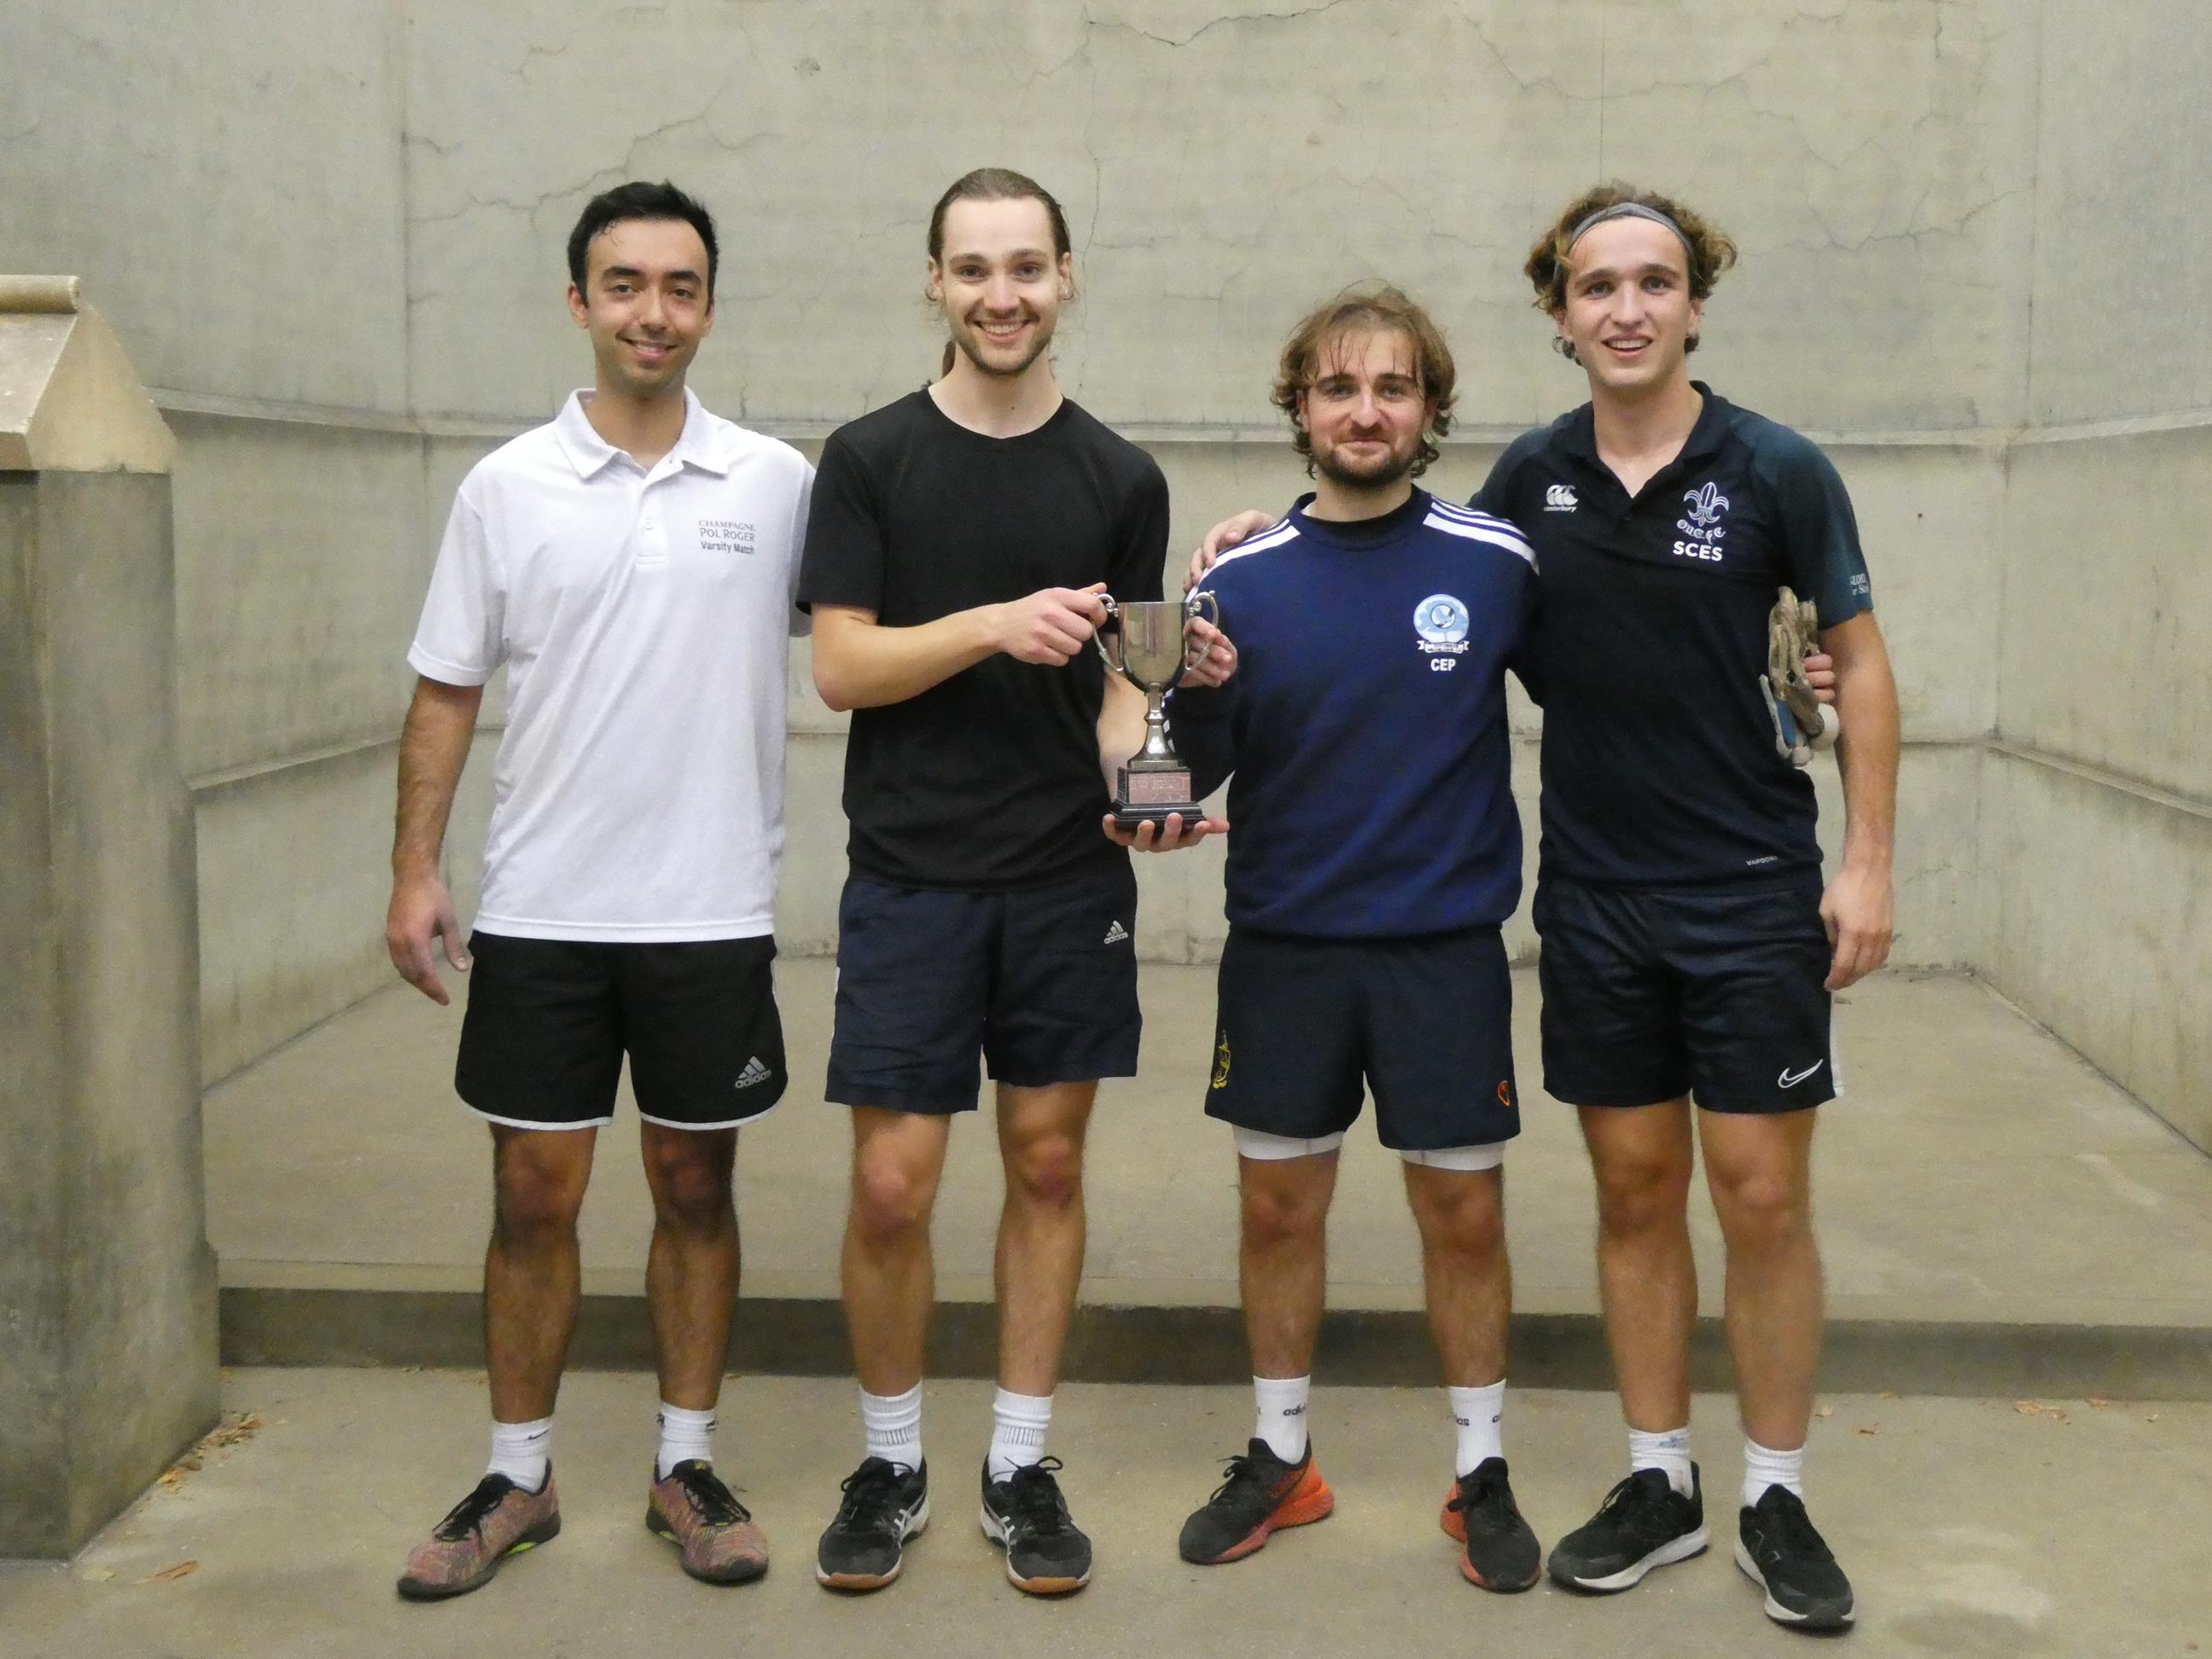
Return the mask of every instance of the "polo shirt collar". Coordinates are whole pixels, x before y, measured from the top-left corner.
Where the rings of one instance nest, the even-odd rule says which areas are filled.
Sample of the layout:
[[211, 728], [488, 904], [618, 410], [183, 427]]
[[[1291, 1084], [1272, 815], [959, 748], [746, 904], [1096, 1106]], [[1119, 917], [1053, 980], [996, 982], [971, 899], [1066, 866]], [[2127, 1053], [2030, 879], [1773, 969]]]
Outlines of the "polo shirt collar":
[[[1703, 381], [1691, 382], [1703, 399], [1700, 412], [1674, 465], [1705, 459], [1717, 453], [1723, 444], [1734, 407]], [[1586, 403], [1571, 414], [1559, 443], [1564, 451], [1594, 467], [1601, 465], [1595, 445], [1594, 404]]]
[[[573, 392], [555, 420], [555, 434], [562, 449], [582, 478], [592, 478], [622, 452], [606, 442], [590, 423], [584, 409], [592, 393], [587, 388]], [[669, 453], [679, 464], [726, 476], [733, 460], [696, 395], [687, 386], [684, 391], [686, 416], [678, 441]]]

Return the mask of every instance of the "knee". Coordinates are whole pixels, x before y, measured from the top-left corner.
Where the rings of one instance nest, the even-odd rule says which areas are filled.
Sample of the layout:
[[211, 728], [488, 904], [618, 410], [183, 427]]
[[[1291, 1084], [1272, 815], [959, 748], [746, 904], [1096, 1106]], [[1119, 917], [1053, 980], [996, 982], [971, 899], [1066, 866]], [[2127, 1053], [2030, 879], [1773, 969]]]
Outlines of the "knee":
[[1689, 1168], [1662, 1158], [1609, 1159], [1595, 1171], [1601, 1230], [1614, 1237], [1634, 1236], [1684, 1224], [1690, 1176]]
[[688, 1229], [711, 1229], [720, 1226], [732, 1212], [729, 1162], [709, 1136], [686, 1133], [680, 1139], [670, 1138], [647, 1147], [645, 1158], [648, 1183], [654, 1204], [657, 1221]]
[[1485, 1257], [1503, 1253], [1506, 1243], [1502, 1206], [1495, 1191], [1470, 1184], [1468, 1190], [1452, 1194], [1441, 1201], [1433, 1200], [1415, 1212], [1424, 1237], [1431, 1244], [1468, 1257]]
[[855, 1166], [851, 1214], [853, 1228], [860, 1236], [873, 1243], [892, 1243], [917, 1230], [927, 1227], [933, 1197], [933, 1184], [915, 1170], [895, 1159], [864, 1159]]
[[1716, 1210], [1725, 1240], [1731, 1251], [1759, 1255], [1773, 1254], [1787, 1249], [1810, 1234], [1810, 1195], [1802, 1184], [1778, 1170], [1713, 1173], [1711, 1182]]
[[1082, 1152], [1080, 1142], [1070, 1135], [1048, 1135], [1030, 1140], [1010, 1152], [1006, 1159], [1008, 1189], [1034, 1207], [1064, 1210], [1071, 1206], [1080, 1194], [1082, 1181]]
[[1264, 1249], [1321, 1237], [1325, 1224], [1328, 1204], [1326, 1194], [1318, 1196], [1269, 1187], [1248, 1186], [1243, 1196], [1243, 1227], [1245, 1242], [1253, 1248]]
[[495, 1227], [504, 1242], [534, 1245], [574, 1236], [587, 1179], [587, 1170], [571, 1167], [566, 1159], [522, 1155], [501, 1158], [495, 1170]]

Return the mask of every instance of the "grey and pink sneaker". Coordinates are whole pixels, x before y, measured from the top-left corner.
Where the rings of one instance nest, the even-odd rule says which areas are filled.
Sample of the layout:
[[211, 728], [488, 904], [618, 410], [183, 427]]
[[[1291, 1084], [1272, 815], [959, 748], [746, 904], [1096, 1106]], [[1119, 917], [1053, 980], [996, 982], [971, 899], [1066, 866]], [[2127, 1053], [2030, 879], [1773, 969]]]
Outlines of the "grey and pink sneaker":
[[667, 1478], [652, 1483], [646, 1523], [649, 1530], [679, 1547], [681, 1567], [687, 1575], [710, 1584], [735, 1584], [759, 1579], [769, 1566], [767, 1542], [760, 1528], [705, 1460], [690, 1459], [678, 1462]]
[[489, 1474], [437, 1524], [429, 1540], [412, 1551], [397, 1587], [401, 1597], [415, 1600], [442, 1599], [473, 1590], [489, 1580], [507, 1557], [552, 1540], [562, 1528], [556, 1492], [550, 1468], [543, 1487], [535, 1492], [521, 1488], [504, 1474]]

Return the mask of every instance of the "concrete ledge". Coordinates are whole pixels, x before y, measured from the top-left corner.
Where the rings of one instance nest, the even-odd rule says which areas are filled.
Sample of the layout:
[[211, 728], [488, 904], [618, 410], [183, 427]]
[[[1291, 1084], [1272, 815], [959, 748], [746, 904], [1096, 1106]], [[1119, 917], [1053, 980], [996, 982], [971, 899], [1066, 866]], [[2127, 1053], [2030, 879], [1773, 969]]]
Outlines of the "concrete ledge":
[[[1820, 1377], [1824, 1390], [1956, 1396], [2027, 1395], [2212, 1401], [2212, 1328], [1844, 1318], [1829, 1323]], [[225, 1365], [324, 1365], [480, 1369], [482, 1362], [481, 1298], [472, 1291], [230, 1286], [222, 1291], [222, 1358]], [[1066, 1382], [1188, 1384], [1235, 1382], [1249, 1375], [1242, 1314], [1231, 1306], [1091, 1305], [1078, 1309], [1062, 1373]], [[742, 1300], [728, 1357], [732, 1370], [765, 1375], [845, 1376], [851, 1367], [842, 1311], [831, 1297], [775, 1297]], [[1436, 1360], [1420, 1312], [1345, 1309], [1326, 1316], [1321, 1363], [1333, 1385], [1425, 1387], [1436, 1382]], [[1595, 1313], [1539, 1313], [1516, 1316], [1510, 1376], [1519, 1388], [1609, 1390], [1613, 1372]], [[569, 1362], [573, 1370], [650, 1370], [654, 1359], [643, 1297], [593, 1293], [585, 1297]], [[930, 1376], [988, 1378], [995, 1369], [996, 1318], [988, 1302], [940, 1304], [932, 1330]], [[1720, 1321], [1700, 1319], [1693, 1354], [1693, 1388], [1726, 1389], [1731, 1376]]]

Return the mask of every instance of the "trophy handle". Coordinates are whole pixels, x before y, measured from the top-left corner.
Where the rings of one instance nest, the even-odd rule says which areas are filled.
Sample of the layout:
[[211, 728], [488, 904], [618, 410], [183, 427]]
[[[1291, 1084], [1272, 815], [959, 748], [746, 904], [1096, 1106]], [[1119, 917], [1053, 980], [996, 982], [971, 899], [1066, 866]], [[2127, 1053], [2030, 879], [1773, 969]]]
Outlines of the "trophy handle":
[[1111, 593], [1102, 593], [1097, 596], [1103, 605], [1106, 614], [1103, 621], [1094, 628], [1094, 642], [1103, 660], [1117, 673], [1125, 672], [1126, 652], [1118, 656], [1108, 643], [1109, 635], [1117, 644], [1125, 643], [1126, 637], [1121, 630], [1118, 606]]
[[[1219, 608], [1217, 596], [1209, 590], [1197, 590], [1188, 595], [1184, 603], [1187, 620], [1203, 619], [1216, 629], [1219, 627]], [[1190, 665], [1191, 658], [1187, 638], [1185, 655], [1186, 666]]]

